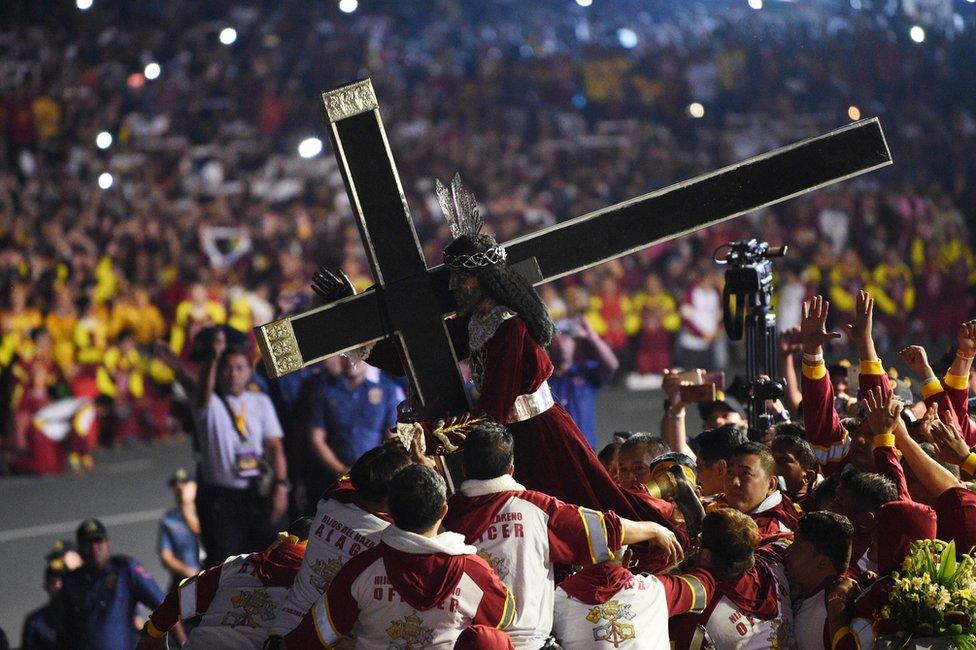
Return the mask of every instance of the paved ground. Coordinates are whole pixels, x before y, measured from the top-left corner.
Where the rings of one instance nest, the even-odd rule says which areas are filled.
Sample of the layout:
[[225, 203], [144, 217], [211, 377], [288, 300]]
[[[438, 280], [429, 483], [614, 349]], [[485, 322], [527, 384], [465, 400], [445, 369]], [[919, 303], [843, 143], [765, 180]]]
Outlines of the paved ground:
[[[167, 580], [155, 552], [157, 523], [163, 512], [172, 505], [170, 494], [165, 485], [167, 478], [177, 467], [193, 465], [189, 444], [185, 442], [137, 447], [126, 451], [103, 454], [97, 457], [98, 472], [87, 476], [66, 476], [40, 479], [21, 477], [0, 480], [0, 628], [5, 630], [14, 648], [19, 644], [22, 621], [27, 612], [43, 604], [46, 596], [42, 588], [43, 556], [57, 538], [72, 538], [79, 521], [88, 516], [99, 516], [109, 529], [115, 551], [137, 557], [162, 584]], [[599, 428], [608, 437], [615, 430], [657, 430], [663, 396], [659, 391], [633, 393], [616, 389], [608, 389], [600, 395]], [[693, 415], [688, 426], [697, 426]]]
[[127, 451], [99, 454], [96, 458], [97, 472], [84, 476], [69, 476], [38, 478], [24, 477], [0, 479], [0, 627], [6, 631], [13, 648], [19, 644], [23, 618], [28, 612], [44, 603], [47, 598], [42, 586], [44, 566], [43, 557], [58, 538], [73, 539], [75, 530], [81, 520], [88, 516], [97, 516], [107, 525], [115, 551], [139, 558], [164, 587], [168, 581], [155, 554], [157, 521], [173, 501], [165, 481], [177, 467], [193, 464], [187, 442], [138, 447]]

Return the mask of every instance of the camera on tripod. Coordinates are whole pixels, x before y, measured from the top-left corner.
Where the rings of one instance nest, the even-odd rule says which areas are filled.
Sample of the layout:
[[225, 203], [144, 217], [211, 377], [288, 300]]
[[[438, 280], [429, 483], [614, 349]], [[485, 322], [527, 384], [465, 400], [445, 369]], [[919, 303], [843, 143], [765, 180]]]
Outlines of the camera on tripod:
[[[745, 388], [750, 434], [756, 440], [772, 422], [765, 412], [765, 401], [782, 398], [786, 381], [775, 379], [777, 343], [776, 318], [772, 310], [773, 279], [772, 259], [785, 256], [788, 246], [771, 246], [767, 243], [751, 239], [731, 243], [717, 248], [713, 257], [718, 264], [727, 265], [723, 295], [723, 319], [726, 332], [731, 340], [746, 340], [746, 384]], [[718, 256], [723, 249], [727, 249], [723, 259]]]
[[[743, 335], [743, 326], [747, 307], [763, 305], [767, 307], [771, 304], [773, 281], [771, 258], [785, 257], [788, 246], [774, 247], [765, 242], [758, 242], [755, 238], [728, 244], [717, 249], [715, 260], [718, 264], [728, 265], [725, 274], [725, 288], [723, 294], [723, 315], [726, 332], [731, 340], [741, 340]], [[717, 254], [724, 248], [728, 249], [724, 259], [718, 259]]]

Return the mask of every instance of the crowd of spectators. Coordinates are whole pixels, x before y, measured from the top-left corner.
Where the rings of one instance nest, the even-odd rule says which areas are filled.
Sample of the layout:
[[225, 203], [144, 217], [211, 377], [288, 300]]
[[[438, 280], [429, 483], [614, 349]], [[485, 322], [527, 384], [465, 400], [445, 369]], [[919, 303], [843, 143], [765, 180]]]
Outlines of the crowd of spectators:
[[[710, 256], [723, 243], [752, 236], [791, 246], [791, 256], [778, 264], [777, 308], [783, 329], [799, 324], [802, 299], [817, 292], [829, 296], [837, 322], [850, 320], [856, 287], [868, 286], [877, 299], [880, 348], [894, 348], [908, 337], [929, 345], [944, 341], [973, 308], [976, 279], [972, 219], [976, 204], [976, 96], [976, 68], [973, 17], [951, 32], [931, 28], [924, 43], [913, 43], [901, 18], [872, 10], [797, 3], [755, 12], [744, 3], [607, 1], [599, 12], [567, 1], [475, 3], [441, 1], [433, 12], [427, 2], [363, 3], [349, 15], [330, 3], [185, 3], [96, 1], [88, 12], [63, 2], [14, 3], [1, 36], [0, 272], [4, 273], [0, 355], [9, 410], [3, 446], [12, 453], [31, 444], [36, 412], [55, 397], [97, 398], [104, 444], [119, 444], [138, 434], [165, 438], [174, 426], [168, 412], [175, 387], [168, 351], [151, 346], [162, 340], [173, 354], [189, 356], [188, 341], [205, 326], [225, 323], [241, 332], [310, 303], [309, 279], [317, 265], [342, 268], [360, 289], [372, 283], [340, 175], [329, 150], [307, 160], [297, 155], [298, 142], [323, 133], [319, 92], [367, 75], [372, 78], [412, 215], [429, 264], [437, 264], [449, 234], [433, 193], [433, 178], [449, 179], [457, 169], [483, 205], [500, 242], [847, 123], [858, 116], [880, 116], [896, 163], [892, 168], [643, 251], [542, 289], [556, 319], [583, 314], [622, 361], [621, 373], [656, 374], [673, 365], [723, 367], [734, 353], [720, 329], [720, 273]], [[94, 442], [76, 422], [67, 436], [72, 466], [84, 468]]]

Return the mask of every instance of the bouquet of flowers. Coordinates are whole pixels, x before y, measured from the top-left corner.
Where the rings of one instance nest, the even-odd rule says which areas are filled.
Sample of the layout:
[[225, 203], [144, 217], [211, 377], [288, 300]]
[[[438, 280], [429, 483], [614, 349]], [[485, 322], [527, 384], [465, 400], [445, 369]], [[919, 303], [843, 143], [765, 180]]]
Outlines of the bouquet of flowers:
[[963, 555], [961, 560], [957, 561], [955, 543], [938, 540], [920, 540], [913, 543], [910, 551], [898, 571], [892, 574], [893, 583], [887, 605], [882, 609], [881, 616], [900, 630], [896, 637], [904, 641], [900, 647], [907, 647], [912, 640], [922, 637], [936, 637], [950, 642], [950, 646], [965, 650], [976, 650], [976, 561], [972, 555]]

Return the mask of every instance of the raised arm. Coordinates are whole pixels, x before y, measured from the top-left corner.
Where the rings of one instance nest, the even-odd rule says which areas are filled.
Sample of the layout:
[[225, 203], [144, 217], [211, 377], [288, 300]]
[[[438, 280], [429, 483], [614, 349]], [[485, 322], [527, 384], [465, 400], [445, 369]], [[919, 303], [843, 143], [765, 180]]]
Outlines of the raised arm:
[[879, 387], [863, 395], [863, 402], [869, 426], [874, 436], [873, 452], [877, 471], [893, 480], [898, 490], [898, 499], [904, 501], [912, 501], [903, 468], [895, 453], [896, 436], [894, 432], [901, 420], [900, 416], [904, 406], [902, 402], [894, 398], [891, 393], [885, 394]]
[[600, 376], [605, 380], [610, 379], [620, 366], [619, 361], [616, 355], [608, 344], [596, 333], [588, 319], [584, 316], [580, 316], [578, 319], [586, 340], [592, 348], [600, 368]]
[[800, 333], [803, 349], [802, 376], [801, 384], [802, 392], [804, 427], [809, 441], [813, 447], [819, 461], [826, 468], [829, 463], [839, 467], [847, 452], [850, 440], [834, 407], [834, 394], [823, 357], [823, 343], [841, 337], [839, 333], [826, 331], [825, 325], [830, 305], [820, 296], [815, 296], [803, 305]]
[[696, 456], [687, 442], [686, 417], [686, 408], [680, 397], [680, 388], [683, 383], [678, 372], [672, 369], [665, 370], [662, 387], [666, 394], [669, 406], [662, 415], [661, 425], [662, 437], [666, 441], [673, 451], [684, 453], [694, 460]]
[[780, 376], [786, 379], [784, 400], [791, 413], [798, 413], [802, 398], [802, 393], [796, 369], [795, 352], [802, 352], [803, 347], [800, 335], [800, 328], [796, 327], [781, 333], [779, 339], [780, 347], [779, 364]]
[[201, 409], [207, 407], [216, 387], [218, 360], [226, 348], [226, 339], [225, 334], [222, 330], [218, 329], [215, 334], [212, 346], [212, 353], [200, 367], [194, 400], [194, 406]]
[[[895, 429], [896, 441], [898, 448], [902, 452], [914, 475], [930, 495], [937, 497], [943, 494], [948, 489], [960, 487], [960, 481], [948, 470], [927, 454], [909, 434], [903, 424]], [[936, 419], [933, 425], [933, 435], [937, 440], [957, 435], [952, 424]]]
[[962, 435], [969, 445], [976, 445], [976, 429], [969, 417], [968, 403], [969, 397], [969, 376], [976, 350], [976, 320], [971, 320], [961, 325], [957, 332], [957, 350], [956, 355], [947, 373], [943, 379], [943, 384], [957, 420]]
[[878, 357], [873, 339], [873, 317], [874, 301], [868, 292], [861, 290], [857, 295], [854, 312], [854, 321], [845, 327], [848, 337], [857, 349], [860, 361], [859, 386], [859, 399], [869, 391], [879, 388], [886, 394], [891, 392], [891, 387], [879, 357]]

